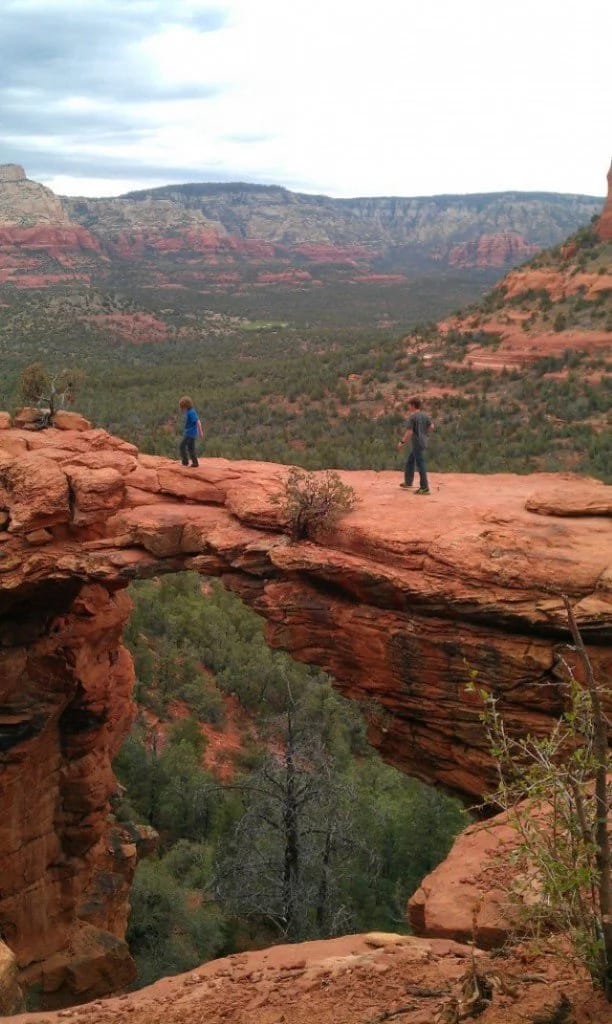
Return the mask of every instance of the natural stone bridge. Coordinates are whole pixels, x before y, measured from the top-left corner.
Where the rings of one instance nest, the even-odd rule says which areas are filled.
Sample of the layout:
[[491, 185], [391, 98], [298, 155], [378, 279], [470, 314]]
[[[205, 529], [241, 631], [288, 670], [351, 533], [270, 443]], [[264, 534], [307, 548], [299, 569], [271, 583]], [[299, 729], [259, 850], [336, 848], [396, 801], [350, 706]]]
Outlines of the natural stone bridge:
[[[360, 502], [333, 532], [291, 543], [272, 499], [287, 467], [204, 458], [196, 471], [149, 455], [99, 429], [35, 431], [0, 429], [0, 778], [3, 812], [0, 822], [0, 933], [31, 977], [43, 977], [46, 986], [95, 993], [129, 979], [130, 963], [123, 940], [136, 848], [119, 834], [108, 812], [115, 785], [110, 764], [133, 720], [133, 667], [120, 637], [131, 606], [125, 587], [131, 580], [183, 569], [219, 577], [267, 620], [268, 642], [329, 671], [344, 694], [361, 702], [369, 720], [371, 740], [385, 759], [408, 773], [473, 799], [491, 787], [494, 773], [475, 700], [464, 688], [470, 672], [498, 695], [510, 729], [545, 731], [559, 708], [559, 653], [568, 638], [562, 594], [568, 594], [597, 672], [604, 679], [612, 675], [612, 487], [552, 473], [532, 476], [432, 475], [432, 496], [423, 500], [399, 489], [400, 474], [365, 472], [340, 474], [355, 490]], [[97, 957], [99, 978], [91, 981], [91, 964]]]

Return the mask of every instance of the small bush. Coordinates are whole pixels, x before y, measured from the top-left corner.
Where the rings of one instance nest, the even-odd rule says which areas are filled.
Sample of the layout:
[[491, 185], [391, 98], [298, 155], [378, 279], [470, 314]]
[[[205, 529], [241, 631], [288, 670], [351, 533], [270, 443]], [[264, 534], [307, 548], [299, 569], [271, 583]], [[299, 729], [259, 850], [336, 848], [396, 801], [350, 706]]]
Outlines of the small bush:
[[293, 540], [300, 540], [310, 535], [312, 530], [319, 527], [330, 527], [345, 513], [354, 508], [357, 500], [353, 488], [343, 483], [338, 473], [334, 471], [327, 471], [322, 474], [305, 472], [292, 466], [281, 491], [273, 496], [274, 503], [280, 505], [282, 513], [286, 519], [288, 532]]
[[572, 666], [560, 650], [557, 655], [565, 679], [560, 691], [565, 710], [547, 735], [512, 736], [498, 709], [497, 699], [484, 689], [479, 692], [485, 708], [481, 716], [498, 770], [498, 785], [490, 804], [505, 811], [518, 836], [507, 894], [518, 913], [518, 931], [537, 938], [552, 931], [568, 934], [577, 959], [586, 966], [595, 985], [603, 989], [609, 1002], [612, 998], [612, 839], [607, 829], [612, 803], [612, 790], [608, 782], [612, 770], [605, 705], [610, 689], [597, 681], [567, 596], [563, 596], [573, 643], [567, 648], [577, 661], [579, 682]]

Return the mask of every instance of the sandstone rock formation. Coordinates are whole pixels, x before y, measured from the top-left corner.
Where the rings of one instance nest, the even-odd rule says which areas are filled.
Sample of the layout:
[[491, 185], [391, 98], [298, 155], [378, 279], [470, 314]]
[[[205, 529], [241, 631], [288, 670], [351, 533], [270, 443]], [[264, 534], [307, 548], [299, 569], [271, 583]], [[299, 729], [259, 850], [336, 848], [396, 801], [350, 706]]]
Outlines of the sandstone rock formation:
[[[572, 228], [566, 218], [572, 206], [576, 226], [589, 220], [588, 208], [599, 213], [601, 201], [583, 197], [563, 197], [552, 194], [508, 192], [504, 193], [423, 197], [362, 197], [343, 199], [295, 193], [281, 187], [244, 184], [245, 183], [169, 185], [130, 194], [124, 199], [137, 203], [154, 203], [165, 200], [224, 225], [229, 234], [240, 239], [258, 239], [286, 246], [310, 244], [329, 249], [333, 246], [366, 246], [389, 252], [393, 247], [408, 246], [427, 247], [445, 261], [453, 245], [476, 241], [482, 236], [518, 236], [527, 245], [535, 243], [540, 249], [569, 234]], [[534, 238], [534, 219], [540, 219], [546, 237]]]
[[34, 288], [72, 282], [89, 285], [92, 265], [104, 260], [100, 244], [86, 228], [71, 220], [60, 198], [44, 186], [26, 178], [23, 168], [16, 165], [2, 165], [0, 169], [0, 284], [9, 284], [22, 288]]
[[478, 238], [472, 241], [453, 246], [448, 254], [448, 261], [452, 266], [469, 267], [506, 267], [510, 264], [522, 262], [537, 252], [539, 247], [532, 243], [528, 243], [524, 237], [515, 232], [501, 232], [497, 234], [483, 234]]
[[608, 190], [606, 202], [604, 209], [598, 221], [596, 229], [600, 239], [603, 241], [612, 241], [612, 162], [607, 176]]
[[[387, 1020], [399, 1020], [403, 1024], [455, 1024], [460, 1020], [476, 1020], [481, 1024], [540, 1024], [565, 1021], [575, 1024], [608, 1024], [611, 1014], [602, 994], [595, 993], [570, 959], [565, 963], [544, 954], [534, 959], [522, 950], [494, 958], [473, 947], [450, 941], [376, 932], [282, 946], [238, 954], [206, 963], [183, 975], [162, 980], [142, 990], [57, 1013], [44, 1012], [17, 1016], [13, 1024], [62, 1024], [68, 1016], [72, 1024], [188, 1024], [380, 1024]], [[473, 1000], [475, 971], [484, 982], [482, 990], [491, 994], [476, 1007]]]
[[[536, 885], [526, 886], [525, 876], [517, 867], [516, 851], [523, 838], [518, 830], [516, 813], [503, 812], [490, 819], [473, 824], [459, 835], [446, 859], [424, 878], [419, 888], [409, 899], [408, 908], [409, 919], [415, 934], [432, 938], [447, 938], [461, 942], [474, 941], [480, 949], [498, 950], [514, 940], [521, 929], [520, 906], [528, 907], [540, 899]], [[523, 806], [524, 814], [539, 818], [543, 831], [553, 834], [551, 806], [542, 802]], [[607, 823], [612, 835], [612, 813]], [[508, 894], [513, 886], [513, 900]], [[557, 935], [555, 941], [563, 941]]]
[[[565, 363], [569, 352], [589, 355], [598, 360], [606, 373], [612, 360], [612, 265], [612, 167], [608, 175], [608, 199], [602, 214], [593, 227], [587, 225], [561, 247], [537, 255], [532, 261], [509, 271], [479, 305], [446, 320], [439, 325], [441, 338], [426, 354], [431, 358], [436, 354], [444, 354], [446, 338], [457, 332], [464, 337], [465, 346], [454, 366], [461, 365], [477, 370], [499, 371], [529, 367], [540, 359], [553, 357]], [[456, 260], [473, 259], [479, 262], [478, 250], [468, 245], [456, 247]]]
[[17, 164], [2, 164], [0, 167], [0, 183], [4, 183], [22, 181], [26, 179], [25, 171], [23, 167]]
[[511, 911], [508, 903], [507, 888], [512, 854], [517, 842], [517, 832], [508, 822], [508, 814], [502, 813], [489, 820], [471, 825], [459, 835], [446, 859], [423, 880], [419, 888], [411, 897], [408, 904], [409, 919], [415, 934], [467, 942], [473, 941], [482, 949], [501, 949], [511, 936]]
[[26, 178], [23, 168], [18, 165], [0, 165], [0, 225], [11, 224], [23, 227], [34, 225], [50, 224], [66, 226], [71, 222], [60, 198], [44, 186]]
[[432, 475], [432, 496], [425, 501], [398, 489], [399, 474], [366, 472], [341, 474], [355, 488], [360, 503], [334, 530], [291, 544], [273, 500], [288, 469], [282, 466], [204, 458], [195, 471], [166, 459], [139, 454], [135, 447], [96, 429], [2, 430], [0, 436], [0, 765], [4, 812], [0, 825], [0, 930], [29, 981], [38, 980], [57, 1001], [90, 997], [108, 988], [111, 962], [114, 984], [128, 982], [132, 968], [123, 940], [126, 891], [136, 858], [132, 840], [118, 839], [110, 808], [115, 786], [110, 763], [131, 723], [133, 668], [120, 636], [131, 607], [125, 588], [132, 579], [184, 569], [217, 576], [267, 619], [269, 642], [330, 671], [345, 694], [361, 702], [370, 722], [370, 738], [386, 759], [409, 773], [474, 799], [492, 785], [493, 769], [475, 698], [464, 690], [470, 671], [499, 695], [510, 730], [546, 729], [559, 709], [560, 650], [567, 636], [561, 592], [569, 596], [598, 674], [612, 672], [612, 528], [609, 515], [609, 487], [580, 479], [580, 501], [569, 516], [562, 492], [576, 487], [577, 478], [543, 474], [533, 477]]

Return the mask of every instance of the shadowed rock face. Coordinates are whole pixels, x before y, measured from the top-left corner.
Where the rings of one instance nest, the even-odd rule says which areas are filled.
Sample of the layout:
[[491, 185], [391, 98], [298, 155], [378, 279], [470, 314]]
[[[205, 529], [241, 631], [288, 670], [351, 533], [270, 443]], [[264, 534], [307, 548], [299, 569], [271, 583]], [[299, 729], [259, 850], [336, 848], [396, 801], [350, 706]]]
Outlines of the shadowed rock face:
[[474, 799], [491, 787], [494, 773], [475, 700], [464, 688], [470, 672], [499, 695], [510, 729], [545, 731], [559, 708], [560, 649], [567, 637], [561, 592], [569, 595], [597, 672], [611, 674], [612, 659], [612, 488], [586, 480], [549, 473], [529, 477], [432, 475], [432, 496], [422, 499], [398, 488], [401, 474], [362, 472], [340, 474], [355, 490], [360, 502], [333, 532], [290, 544], [272, 497], [287, 471], [283, 466], [205, 458], [195, 470], [149, 455], [99, 429], [37, 431], [0, 429], [0, 655], [0, 776], [4, 809], [0, 825], [0, 932], [18, 959], [27, 981], [40, 980], [57, 1002], [88, 998], [129, 982], [133, 968], [123, 941], [129, 883], [136, 860], [136, 843], [120, 837], [109, 813], [115, 785], [110, 764], [131, 724], [133, 667], [120, 638], [131, 607], [125, 588], [132, 579], [185, 569], [219, 577], [267, 620], [268, 642], [333, 673], [340, 691], [362, 703], [370, 724], [370, 737], [385, 759], [411, 774]]

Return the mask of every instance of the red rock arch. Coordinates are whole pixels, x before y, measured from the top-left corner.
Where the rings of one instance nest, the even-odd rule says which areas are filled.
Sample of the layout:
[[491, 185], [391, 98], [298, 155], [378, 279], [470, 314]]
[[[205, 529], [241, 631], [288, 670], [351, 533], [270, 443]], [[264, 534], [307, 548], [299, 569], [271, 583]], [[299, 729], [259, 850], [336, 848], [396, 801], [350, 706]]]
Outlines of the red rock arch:
[[140, 455], [134, 447], [99, 430], [4, 430], [0, 430], [0, 779], [4, 812], [0, 827], [0, 931], [28, 976], [75, 997], [104, 992], [110, 963], [115, 986], [129, 980], [132, 967], [123, 939], [136, 846], [118, 833], [108, 815], [115, 786], [110, 763], [132, 722], [133, 667], [120, 638], [131, 607], [126, 588], [132, 579], [185, 569], [219, 577], [267, 620], [268, 642], [329, 671], [344, 694], [362, 702], [369, 716], [371, 739], [387, 761], [418, 777], [475, 799], [490, 786], [494, 773], [475, 703], [463, 687], [471, 668], [500, 695], [509, 724], [516, 730], [546, 729], [558, 709], [557, 648], [567, 635], [560, 592], [569, 594], [598, 672], [612, 674], [612, 488], [581, 480], [579, 494], [567, 476], [432, 476], [432, 495], [424, 501], [398, 489], [397, 473], [346, 473], [360, 501], [332, 534], [291, 544], [272, 500], [287, 469], [280, 466], [204, 458], [196, 471], [159, 457]]

